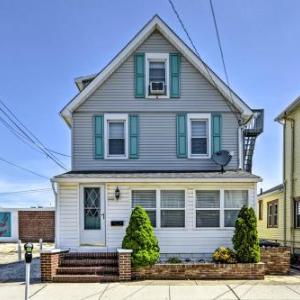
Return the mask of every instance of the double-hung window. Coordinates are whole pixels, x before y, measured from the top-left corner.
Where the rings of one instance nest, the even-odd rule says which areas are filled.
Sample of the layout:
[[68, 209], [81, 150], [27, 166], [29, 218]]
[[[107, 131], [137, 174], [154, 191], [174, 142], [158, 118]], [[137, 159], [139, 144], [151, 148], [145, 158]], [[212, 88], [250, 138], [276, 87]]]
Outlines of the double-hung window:
[[211, 118], [210, 114], [188, 114], [188, 152], [190, 158], [202, 158], [200, 157], [206, 158], [210, 157], [211, 153], [210, 128]]
[[268, 222], [267, 227], [271, 228], [278, 227], [278, 200], [273, 200], [275, 201], [268, 202], [267, 205], [268, 210], [267, 208], [268, 217], [267, 222]]
[[128, 154], [128, 145], [127, 147], [128, 139], [127, 135], [128, 130], [127, 119], [127, 115], [121, 114], [105, 114], [105, 137], [106, 143], [105, 152], [106, 158], [127, 158]]
[[220, 191], [210, 190], [212, 191], [204, 190], [197, 190], [196, 193], [196, 227], [220, 227]]
[[161, 97], [168, 98], [169, 96], [169, 53], [146, 53], [146, 97], [152, 97], [156, 98], [157, 97]]
[[148, 215], [150, 220], [153, 227], [156, 227], [156, 190], [133, 190], [132, 193], [132, 208], [136, 207], [138, 205], [144, 208]]
[[161, 214], [160, 219], [161, 223], [161, 227], [185, 227], [185, 190], [161, 190], [160, 197], [160, 204]]
[[235, 226], [235, 222], [238, 216], [239, 212], [243, 205], [248, 206], [248, 191], [246, 190], [226, 190], [224, 193], [224, 226], [227, 227], [233, 227]]

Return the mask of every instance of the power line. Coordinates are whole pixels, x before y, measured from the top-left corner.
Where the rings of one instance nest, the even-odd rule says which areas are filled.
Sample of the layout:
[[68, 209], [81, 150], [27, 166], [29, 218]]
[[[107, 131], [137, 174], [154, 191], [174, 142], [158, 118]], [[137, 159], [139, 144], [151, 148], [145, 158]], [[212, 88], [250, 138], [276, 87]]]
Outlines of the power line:
[[0, 196], [5, 195], [15, 194], [32, 193], [36, 193], [45, 192], [52, 191], [52, 189], [50, 188], [42, 188], [40, 189], [36, 189], [26, 190], [11, 192], [2, 192], [1, 191]]
[[[0, 102], [2, 105], [6, 110], [6, 111], [2, 108], [0, 106], [0, 110], [6, 117], [22, 134], [29, 142], [39, 149], [49, 158], [53, 161], [59, 166], [65, 170], [67, 170], [66, 168], [60, 160], [46, 148], [44, 144], [23, 124], [17, 117], [7, 106], [0, 98]], [[13, 120], [14, 117], [16, 121]], [[22, 125], [23, 129], [20, 127]]]
[[15, 167], [23, 170], [24, 171], [28, 172], [32, 174], [46, 179], [49, 180], [50, 178], [44, 175], [43, 175], [31, 170], [16, 164], [1, 157], [0, 156], [0, 160], [6, 163]]
[[[211, 72], [206, 64], [202, 59], [186, 27], [175, 6], [172, 0], [168, 0], [169, 3], [181, 26], [185, 33], [189, 41], [192, 46], [195, 53], [198, 57], [203, 65], [213, 85], [218, 89], [218, 88], [211, 74]], [[227, 86], [227, 87], [229, 91], [230, 95], [231, 104], [235, 103], [234, 102], [232, 95], [232, 92], [230, 87], [228, 83]], [[229, 106], [234, 115], [236, 116], [237, 112], [233, 110], [233, 109], [230, 104]]]
[[230, 87], [230, 83], [228, 74], [225, 62], [224, 54], [223, 52], [221, 40], [218, 27], [214, 10], [213, 2], [214, 1], [210, 0], [210, 6], [213, 18], [216, 34], [219, 48], [222, 61], [224, 72], [227, 84], [228, 85], [231, 98], [233, 98], [232, 96], [232, 92]]
[[58, 155], [66, 157], [71, 157], [71, 156], [57, 151], [49, 149], [50, 148], [44, 148], [47, 150]]

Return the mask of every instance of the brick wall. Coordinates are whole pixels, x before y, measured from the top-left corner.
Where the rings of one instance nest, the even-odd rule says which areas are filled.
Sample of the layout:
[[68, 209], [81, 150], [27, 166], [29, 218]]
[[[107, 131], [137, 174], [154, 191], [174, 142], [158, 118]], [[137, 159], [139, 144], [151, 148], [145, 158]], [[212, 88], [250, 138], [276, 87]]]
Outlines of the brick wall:
[[56, 275], [62, 253], [61, 252], [51, 253], [53, 252], [43, 253], [42, 251], [40, 258], [41, 277], [41, 281], [44, 282], [51, 282], [53, 278], [54, 275]]
[[131, 264], [131, 256], [132, 250], [123, 249], [119, 249], [117, 250], [118, 254], [118, 262], [119, 276], [119, 280], [122, 281], [126, 281], [131, 280], [132, 273]]
[[55, 211], [18, 211], [19, 225], [19, 239], [23, 242], [37, 242], [41, 237], [44, 242], [54, 242], [55, 236]]
[[171, 280], [176, 279], [264, 279], [264, 263], [252, 264], [230, 264], [196, 263], [194, 264], [157, 264], [151, 267], [137, 269], [133, 271], [133, 278], [138, 279], [167, 279]]
[[261, 250], [261, 262], [265, 263], [265, 273], [268, 274], [274, 274], [281, 275], [289, 273], [290, 269], [290, 264], [291, 252], [289, 247], [262, 247]]

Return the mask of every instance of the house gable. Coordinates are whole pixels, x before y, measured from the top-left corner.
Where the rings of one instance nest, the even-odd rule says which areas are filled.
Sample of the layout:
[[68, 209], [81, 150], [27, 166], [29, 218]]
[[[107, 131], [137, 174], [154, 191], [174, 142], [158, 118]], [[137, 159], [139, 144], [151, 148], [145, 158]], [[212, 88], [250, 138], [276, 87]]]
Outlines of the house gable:
[[[88, 98], [94, 93], [96, 89], [104, 83], [143, 43], [156, 29], [169, 41], [171, 45], [176, 45], [177, 50], [182, 54], [184, 58], [190, 62], [207, 80], [213, 84], [229, 103], [231, 103], [242, 115], [246, 119], [252, 115], [251, 109], [232, 91], [225, 85], [223, 81], [212, 72], [182, 40], [157, 16], [154, 16], [145, 26], [127, 45], [96, 77], [91, 83], [69, 102], [61, 112], [62, 116], [70, 126], [72, 123], [72, 113]], [[119, 85], [123, 85], [121, 81]]]

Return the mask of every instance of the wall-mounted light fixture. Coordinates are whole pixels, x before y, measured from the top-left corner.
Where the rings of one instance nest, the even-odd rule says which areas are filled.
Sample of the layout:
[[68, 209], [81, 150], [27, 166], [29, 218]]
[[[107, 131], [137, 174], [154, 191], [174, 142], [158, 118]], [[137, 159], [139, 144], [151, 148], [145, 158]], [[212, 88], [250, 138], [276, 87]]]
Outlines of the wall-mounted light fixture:
[[118, 185], [115, 190], [115, 196], [116, 200], [119, 200], [120, 196], [120, 191], [118, 187]]

